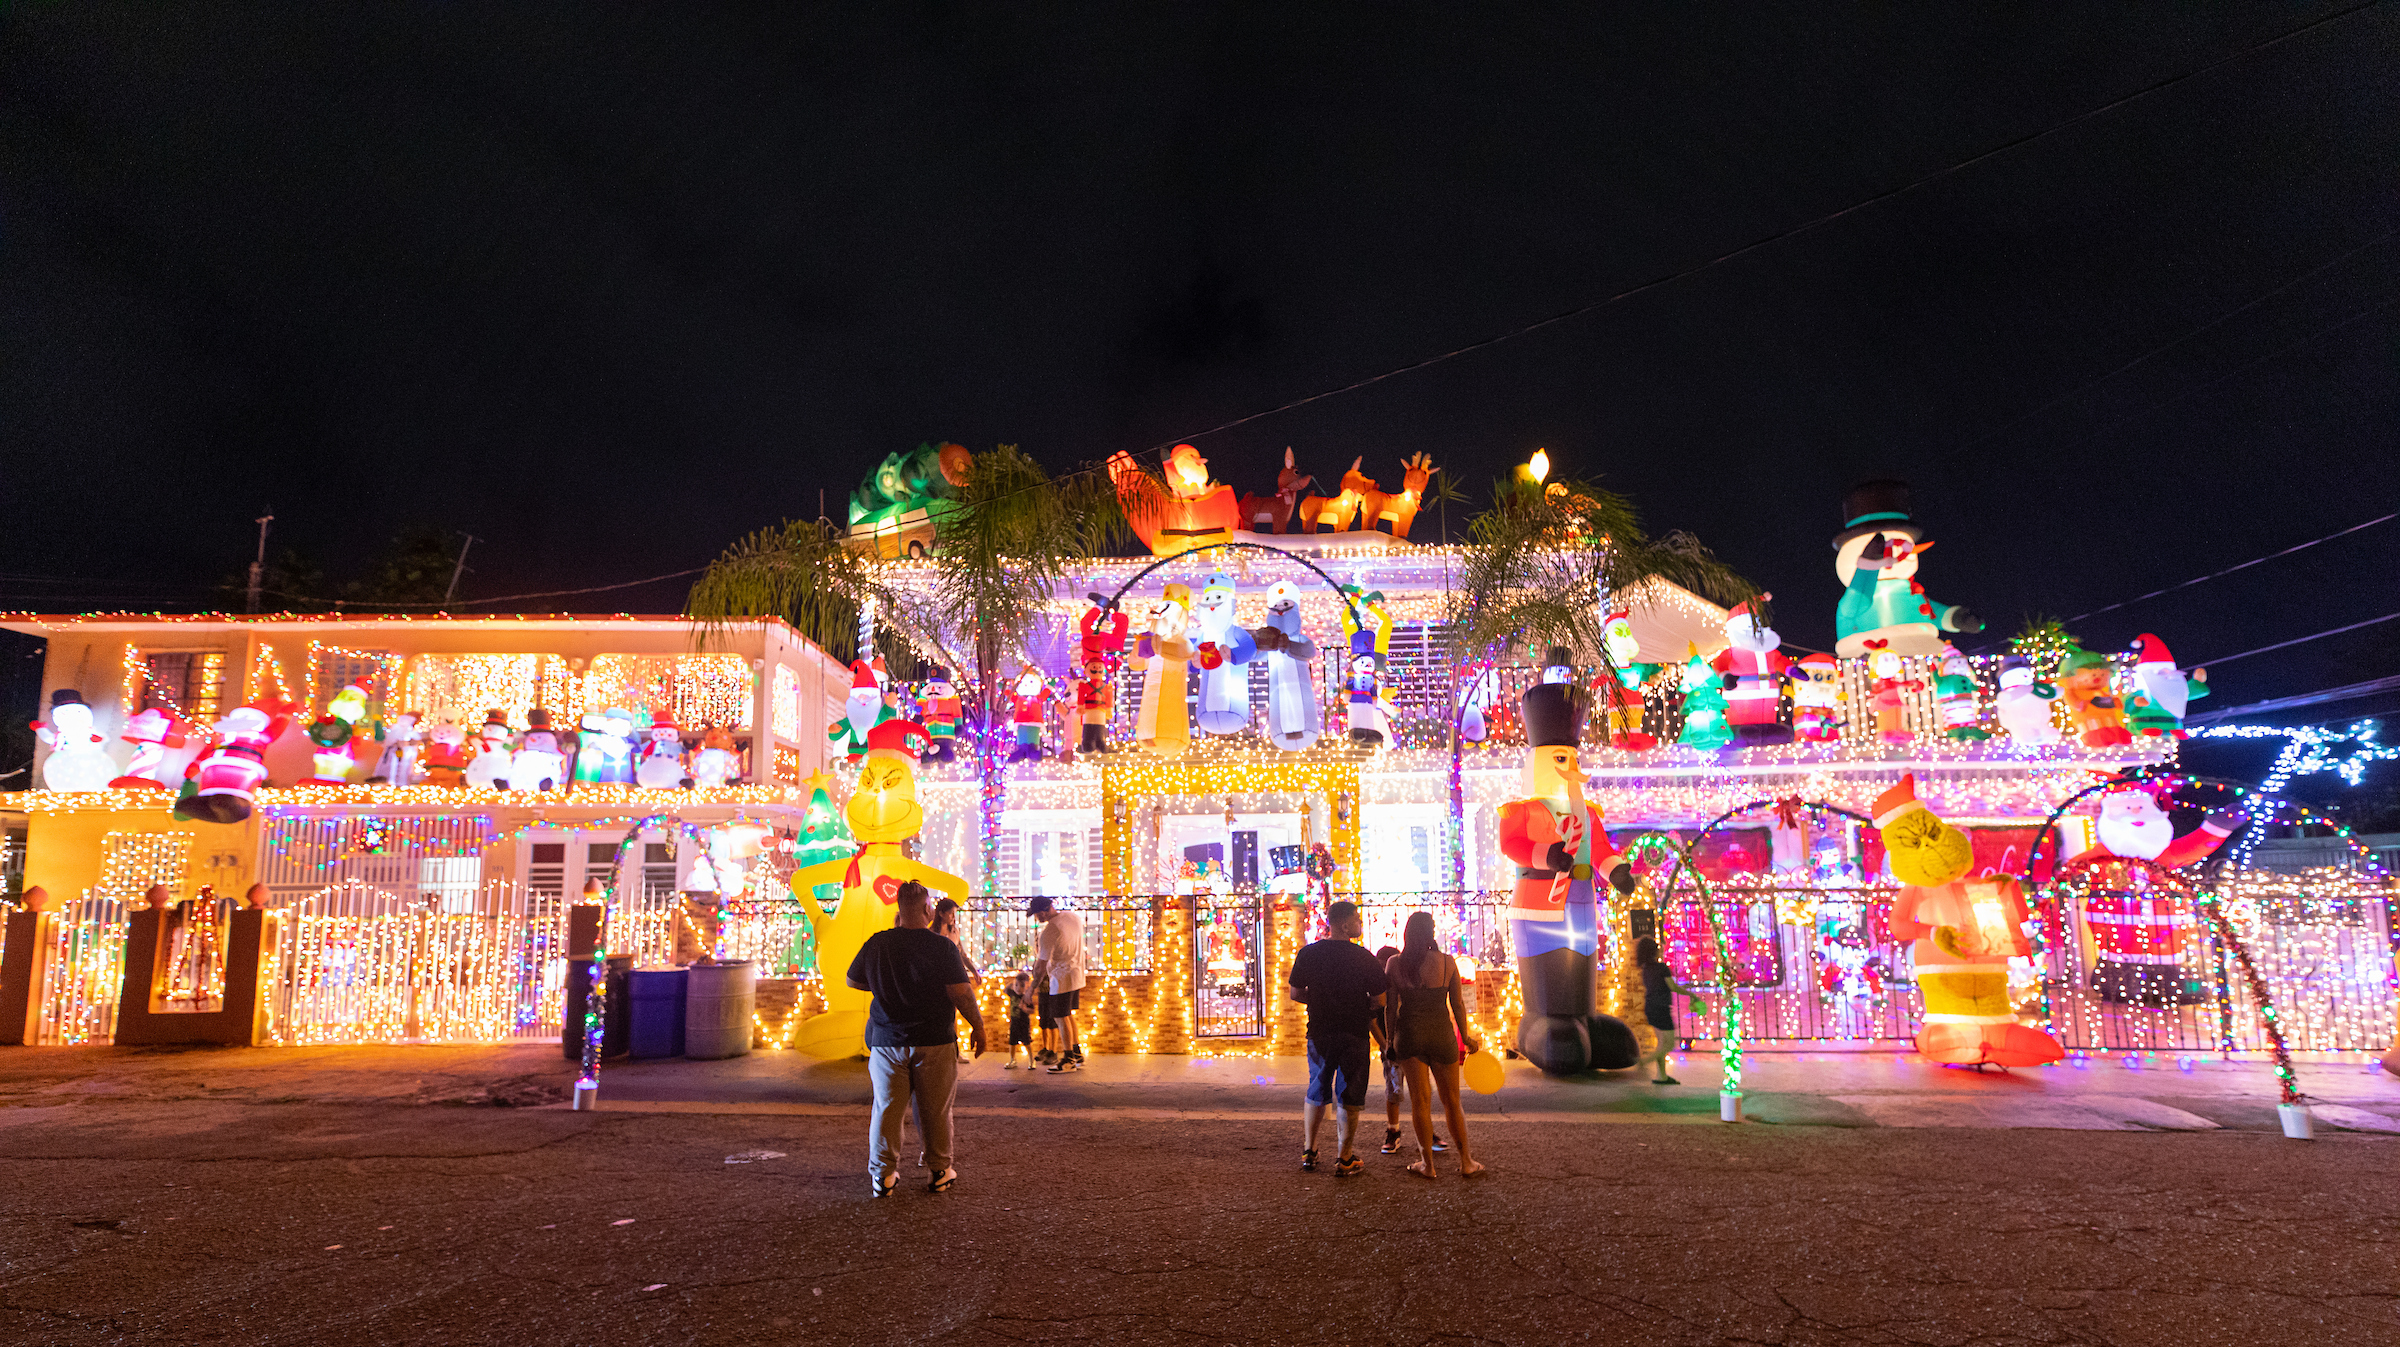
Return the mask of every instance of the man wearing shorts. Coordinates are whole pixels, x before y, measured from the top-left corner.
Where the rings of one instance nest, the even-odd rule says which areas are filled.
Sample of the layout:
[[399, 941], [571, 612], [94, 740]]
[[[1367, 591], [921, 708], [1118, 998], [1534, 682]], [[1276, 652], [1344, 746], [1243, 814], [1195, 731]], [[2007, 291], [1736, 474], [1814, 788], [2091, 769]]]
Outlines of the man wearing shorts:
[[1317, 1137], [1328, 1106], [1337, 1105], [1338, 1178], [1362, 1174], [1364, 1166], [1352, 1147], [1368, 1089], [1371, 1033], [1388, 985], [1383, 966], [1357, 942], [1363, 933], [1363, 921], [1354, 902], [1336, 901], [1327, 908], [1328, 938], [1310, 943], [1296, 954], [1288, 979], [1292, 998], [1308, 1007], [1307, 1053], [1309, 1066], [1301, 1169], [1314, 1172], [1318, 1165]]
[[1027, 913], [1043, 924], [1037, 937], [1032, 977], [1043, 990], [1041, 1009], [1045, 1019], [1054, 1019], [1058, 1027], [1060, 1048], [1058, 1060], [1048, 1067], [1050, 1074], [1078, 1071], [1084, 1062], [1075, 1016], [1085, 979], [1085, 949], [1080, 920], [1074, 913], [1056, 908], [1051, 898], [1037, 895], [1028, 902]]

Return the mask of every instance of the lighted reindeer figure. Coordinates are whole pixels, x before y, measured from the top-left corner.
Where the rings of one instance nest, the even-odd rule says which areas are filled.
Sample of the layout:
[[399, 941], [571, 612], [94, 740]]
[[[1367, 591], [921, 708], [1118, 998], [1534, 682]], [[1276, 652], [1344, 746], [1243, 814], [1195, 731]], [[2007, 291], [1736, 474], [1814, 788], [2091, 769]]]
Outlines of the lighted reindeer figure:
[[1283, 533], [1291, 528], [1295, 513], [1300, 507], [1302, 490], [1314, 485], [1314, 477], [1297, 471], [1292, 448], [1287, 446], [1283, 467], [1278, 475], [1277, 492], [1266, 497], [1245, 493], [1239, 498], [1239, 513], [1255, 533]]
[[1354, 527], [1353, 523], [1360, 515], [1368, 493], [1382, 495], [1375, 482], [1361, 471], [1362, 455], [1343, 476], [1339, 493], [1333, 497], [1309, 496], [1300, 502], [1298, 513], [1306, 532], [1348, 532]]
[[1392, 535], [1395, 539], [1406, 540], [1431, 478], [1440, 469], [1431, 464], [1429, 454], [1421, 452], [1402, 462], [1404, 477], [1402, 490], [1395, 494], [1385, 494], [1371, 484], [1362, 499], [1360, 528], [1372, 532], [1382, 520], [1389, 519], [1392, 524]]

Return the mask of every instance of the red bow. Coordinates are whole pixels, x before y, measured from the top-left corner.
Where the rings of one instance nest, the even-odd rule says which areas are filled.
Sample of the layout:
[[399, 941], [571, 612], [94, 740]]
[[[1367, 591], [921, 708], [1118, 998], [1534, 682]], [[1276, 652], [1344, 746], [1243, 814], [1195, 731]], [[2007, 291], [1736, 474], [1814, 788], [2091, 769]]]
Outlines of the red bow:
[[1779, 799], [1774, 803], [1779, 824], [1785, 829], [1796, 829], [1800, 826], [1798, 816], [1802, 802], [1799, 796], [1787, 796]]

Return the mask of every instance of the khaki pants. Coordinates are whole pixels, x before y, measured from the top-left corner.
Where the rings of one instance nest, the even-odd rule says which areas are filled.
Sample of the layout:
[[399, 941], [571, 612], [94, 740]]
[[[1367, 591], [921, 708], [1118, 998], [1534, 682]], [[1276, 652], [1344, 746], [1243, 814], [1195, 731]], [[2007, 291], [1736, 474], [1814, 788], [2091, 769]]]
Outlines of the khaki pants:
[[904, 1118], [913, 1099], [918, 1131], [924, 1146], [920, 1159], [927, 1170], [937, 1176], [951, 1165], [953, 1112], [958, 1056], [957, 1043], [917, 1047], [870, 1047], [867, 1061], [874, 1091], [869, 1140], [869, 1169], [871, 1180], [881, 1185], [896, 1169]]

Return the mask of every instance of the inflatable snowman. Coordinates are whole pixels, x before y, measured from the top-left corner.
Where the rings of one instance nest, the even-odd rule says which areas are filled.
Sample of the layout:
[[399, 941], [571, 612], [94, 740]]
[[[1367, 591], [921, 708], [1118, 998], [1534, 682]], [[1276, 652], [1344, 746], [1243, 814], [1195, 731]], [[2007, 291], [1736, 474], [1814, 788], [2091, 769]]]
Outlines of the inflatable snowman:
[[501, 710], [487, 710], [487, 718], [479, 728], [476, 753], [463, 772], [464, 782], [469, 787], [490, 790], [509, 790], [512, 778], [512, 754], [510, 729]]
[[43, 787], [53, 791], [96, 791], [106, 789], [117, 772], [106, 751], [104, 737], [95, 731], [93, 712], [77, 690], [57, 689], [52, 694], [49, 720], [31, 722], [38, 740], [50, 750], [42, 770]]
[[664, 708], [658, 708], [646, 736], [635, 771], [635, 784], [648, 789], [691, 788], [696, 780], [687, 769], [680, 732], [672, 721], [672, 713]]
[[562, 789], [567, 783], [567, 761], [546, 709], [537, 707], [528, 712], [529, 725], [510, 757], [508, 787], [518, 790], [551, 791]]
[[2058, 687], [2038, 680], [2031, 662], [2021, 656], [2011, 655], [2003, 658], [1997, 678], [1995, 713], [2002, 727], [2014, 742], [2027, 746], [2047, 746], [2062, 743], [2063, 736], [2052, 720], [2050, 704], [2060, 696]]
[[1932, 546], [1908, 514], [1908, 485], [1896, 480], [1876, 480], [1855, 485], [1844, 497], [1845, 528], [1835, 539], [1837, 577], [1846, 590], [1837, 607], [1837, 655], [1848, 659], [1882, 648], [1901, 655], [1934, 656], [1941, 652], [1945, 634], [1982, 632], [1984, 623], [1963, 607], [1933, 602], [1917, 579], [1919, 554]]

